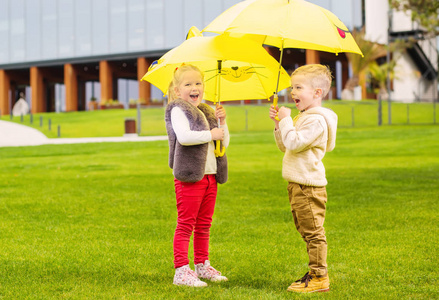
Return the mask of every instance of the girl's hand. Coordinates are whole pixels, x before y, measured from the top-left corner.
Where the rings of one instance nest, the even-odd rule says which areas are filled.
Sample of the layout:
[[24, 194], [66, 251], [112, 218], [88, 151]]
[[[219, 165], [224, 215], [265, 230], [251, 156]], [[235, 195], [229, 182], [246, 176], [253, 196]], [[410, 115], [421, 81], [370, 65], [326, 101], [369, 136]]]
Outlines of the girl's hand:
[[218, 120], [219, 118], [220, 124], [221, 125], [225, 125], [226, 113], [226, 112], [223, 106], [218, 104], [216, 105], [215, 116]]
[[223, 140], [225, 135], [224, 130], [223, 128], [214, 128], [209, 132], [211, 132], [212, 138], [212, 140]]
[[278, 122], [275, 118], [277, 115], [279, 109], [278, 106], [274, 107], [275, 106], [271, 105], [269, 110], [269, 114], [270, 118], [271, 119], [276, 122]]

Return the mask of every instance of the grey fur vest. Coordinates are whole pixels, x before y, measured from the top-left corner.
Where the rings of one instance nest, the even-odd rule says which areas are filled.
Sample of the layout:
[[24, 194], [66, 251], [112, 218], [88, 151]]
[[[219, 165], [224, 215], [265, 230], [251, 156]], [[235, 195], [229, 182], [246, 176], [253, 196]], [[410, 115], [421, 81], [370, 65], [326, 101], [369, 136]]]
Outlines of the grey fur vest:
[[[183, 182], [196, 182], [202, 179], [204, 175], [208, 147], [207, 143], [189, 146], [184, 146], [179, 143], [172, 127], [171, 116], [172, 109], [177, 106], [184, 112], [189, 121], [190, 129], [194, 131], [199, 131], [210, 130], [218, 126], [217, 119], [215, 118], [214, 111], [208, 104], [200, 103], [197, 108], [185, 101], [180, 99], [176, 99], [169, 103], [166, 108], [165, 114], [165, 118], [169, 147], [169, 167], [174, 170], [174, 174], [175, 178]], [[228, 177], [227, 158], [225, 154], [223, 157], [217, 157], [217, 171], [216, 178], [217, 182], [221, 184], [226, 182]], [[203, 114], [205, 115], [208, 122], [205, 121]]]

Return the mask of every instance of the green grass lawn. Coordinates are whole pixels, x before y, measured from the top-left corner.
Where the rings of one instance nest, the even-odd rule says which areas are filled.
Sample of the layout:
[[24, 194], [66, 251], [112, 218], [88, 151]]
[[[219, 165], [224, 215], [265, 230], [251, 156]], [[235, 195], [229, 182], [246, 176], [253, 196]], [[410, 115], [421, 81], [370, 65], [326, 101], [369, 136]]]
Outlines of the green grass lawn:
[[[29, 115], [24, 116], [22, 124], [33, 127], [44, 133], [47, 137], [54, 138], [58, 136], [58, 126], [59, 124], [62, 138], [123, 136], [125, 118], [137, 118], [137, 109], [118, 109], [116, 110], [102, 110], [82, 112], [50, 113], [34, 114], [32, 123]], [[333, 100], [324, 102], [324, 106], [332, 109], [338, 114], [339, 120], [338, 126], [342, 128], [349, 127], [365, 127], [378, 126], [378, 108], [377, 101], [366, 100], [358, 102]], [[272, 122], [268, 117], [268, 104], [258, 105], [236, 105], [237, 102], [224, 102], [228, 116], [227, 120], [230, 130], [234, 132], [259, 131], [271, 130], [273, 126]], [[428, 124], [439, 123], [439, 108], [435, 109], [432, 103], [413, 103], [409, 104], [397, 103], [391, 103], [391, 121], [392, 125], [413, 124]], [[164, 107], [154, 107], [141, 110], [141, 135], [167, 135], [164, 121]], [[382, 125], [388, 125], [388, 107], [387, 102], [383, 101], [382, 108]], [[293, 108], [293, 114], [297, 114], [294, 104], [290, 102], [287, 106]], [[13, 117], [13, 122], [21, 123], [21, 117]], [[1, 116], [3, 120], [10, 121], [10, 116]], [[51, 130], [49, 130], [49, 118], [51, 123]], [[42, 123], [39, 122], [42, 117]]]
[[[297, 295], [286, 292], [288, 285], [306, 272], [307, 265], [305, 244], [295, 230], [287, 198], [286, 183], [281, 177], [282, 153], [277, 150], [270, 130], [256, 131], [266, 123], [262, 120], [247, 132], [234, 123], [231, 144], [227, 151], [229, 162], [229, 182], [220, 187], [211, 235], [210, 261], [229, 278], [229, 282], [210, 285], [202, 290], [172, 285], [173, 271], [172, 239], [176, 223], [175, 198], [171, 171], [167, 165], [168, 142], [110, 143], [0, 148], [1, 171], [0, 176], [0, 299], [318, 299], [433, 299], [439, 297], [439, 272], [437, 266], [439, 172], [439, 127], [434, 125], [339, 128], [336, 149], [327, 155], [324, 161], [329, 182], [326, 227], [329, 248], [328, 257], [331, 292], [317, 295]], [[230, 119], [238, 117], [237, 108], [228, 110]]]

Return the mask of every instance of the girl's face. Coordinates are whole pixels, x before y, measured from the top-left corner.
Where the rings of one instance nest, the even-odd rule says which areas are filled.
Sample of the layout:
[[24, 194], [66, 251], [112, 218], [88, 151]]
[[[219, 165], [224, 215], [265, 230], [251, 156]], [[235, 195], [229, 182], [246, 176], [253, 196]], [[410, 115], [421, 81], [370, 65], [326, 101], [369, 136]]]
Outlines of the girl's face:
[[294, 75], [291, 79], [291, 94], [292, 98], [295, 102], [296, 107], [300, 111], [308, 110], [308, 109], [319, 106], [318, 97], [320, 92], [321, 94], [321, 89], [314, 89], [311, 85], [310, 80], [303, 75]]
[[176, 97], [188, 102], [195, 106], [197, 106], [201, 103], [204, 91], [204, 86], [201, 74], [194, 70], [188, 70], [182, 74], [181, 82], [175, 87], [175, 93]]

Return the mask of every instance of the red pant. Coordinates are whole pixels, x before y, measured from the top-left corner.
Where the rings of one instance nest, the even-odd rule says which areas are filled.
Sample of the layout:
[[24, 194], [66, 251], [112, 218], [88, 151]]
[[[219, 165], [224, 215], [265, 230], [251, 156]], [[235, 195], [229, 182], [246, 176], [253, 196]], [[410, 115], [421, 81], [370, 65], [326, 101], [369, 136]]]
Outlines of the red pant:
[[177, 210], [178, 214], [177, 225], [174, 236], [174, 267], [177, 268], [189, 264], [188, 253], [188, 249], [191, 235], [194, 231], [194, 264], [204, 263], [208, 258], [210, 229], [217, 195], [217, 184], [215, 175], [205, 175], [200, 181], [193, 183], [182, 182], [174, 178], [177, 206]]

